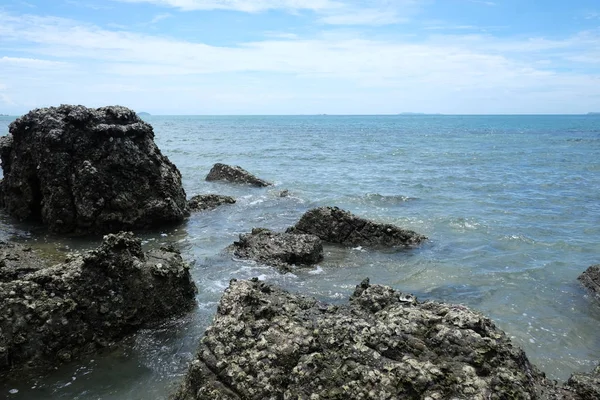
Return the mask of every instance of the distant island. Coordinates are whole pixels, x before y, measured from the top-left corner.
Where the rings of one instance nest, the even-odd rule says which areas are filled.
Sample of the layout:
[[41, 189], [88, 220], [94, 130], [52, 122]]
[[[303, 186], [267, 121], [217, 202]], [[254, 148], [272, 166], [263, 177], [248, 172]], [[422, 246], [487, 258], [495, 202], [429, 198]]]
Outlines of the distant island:
[[140, 116], [151, 116], [151, 114], [147, 112], [137, 112], [137, 115]]
[[11, 115], [5, 114], [0, 114], [0, 117], [7, 117]]

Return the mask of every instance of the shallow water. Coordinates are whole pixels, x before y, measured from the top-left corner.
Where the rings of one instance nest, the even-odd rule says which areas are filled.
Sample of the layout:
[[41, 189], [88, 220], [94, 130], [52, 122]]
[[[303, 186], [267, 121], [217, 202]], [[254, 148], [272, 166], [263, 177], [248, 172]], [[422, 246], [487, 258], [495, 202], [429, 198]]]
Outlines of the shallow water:
[[[239, 203], [208, 212], [195, 214], [181, 227], [143, 236], [147, 246], [164, 241], [178, 242], [186, 259], [193, 263], [192, 274], [199, 288], [197, 309], [187, 316], [130, 338], [122, 348], [63, 367], [47, 377], [0, 383], [0, 396], [16, 399], [141, 399], [165, 397], [183, 374], [229, 280], [256, 276], [295, 291], [310, 294], [331, 302], [344, 303], [358, 283], [365, 277], [426, 299], [465, 304], [488, 315], [526, 351], [530, 359], [552, 378], [564, 380], [574, 371], [589, 371], [600, 358], [600, 339], [597, 334], [600, 317], [600, 306], [592, 301], [576, 279], [588, 266], [600, 262], [600, 118], [591, 116], [406, 116], [146, 117], [155, 128], [157, 145], [180, 168], [188, 196], [210, 192], [233, 195]], [[294, 223], [307, 209], [322, 205], [336, 205], [362, 216], [412, 229], [431, 238], [425, 246], [411, 251], [382, 252], [327, 246], [325, 260], [319, 266], [282, 275], [272, 268], [233, 259], [221, 251], [241, 234], [259, 226], [282, 230]], [[99, 241], [48, 237], [2, 218], [2, 237], [14, 236], [32, 242], [59, 257], [67, 250], [94, 247]], [[203, 181], [211, 166], [217, 162], [239, 165], [276, 185], [263, 189]], [[0, 133], [5, 132], [9, 119], [0, 117]], [[277, 196], [282, 189], [289, 189], [290, 197]]]

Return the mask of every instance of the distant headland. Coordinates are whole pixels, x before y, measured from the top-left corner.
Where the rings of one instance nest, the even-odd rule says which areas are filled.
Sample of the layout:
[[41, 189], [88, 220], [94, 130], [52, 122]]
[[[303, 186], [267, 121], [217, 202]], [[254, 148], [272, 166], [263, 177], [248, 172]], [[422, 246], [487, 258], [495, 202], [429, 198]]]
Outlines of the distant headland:
[[151, 116], [151, 114], [147, 112], [137, 112], [136, 114], [139, 116]]

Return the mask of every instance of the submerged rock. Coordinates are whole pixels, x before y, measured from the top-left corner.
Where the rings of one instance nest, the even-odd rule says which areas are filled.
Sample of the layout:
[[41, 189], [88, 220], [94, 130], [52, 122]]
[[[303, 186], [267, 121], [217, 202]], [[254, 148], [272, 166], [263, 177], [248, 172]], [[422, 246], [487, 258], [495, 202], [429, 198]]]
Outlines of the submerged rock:
[[600, 265], [592, 265], [578, 277], [584, 287], [586, 287], [593, 295], [596, 299], [600, 300]]
[[285, 271], [289, 271], [293, 265], [300, 266], [312, 265], [320, 262], [323, 258], [323, 249], [322, 242], [317, 236], [303, 234], [297, 235], [285, 233], [276, 233], [267, 229], [259, 228], [254, 228], [250, 234], [241, 234], [239, 240], [229, 247], [237, 257], [253, 260], [277, 267]]
[[313, 234], [319, 237], [324, 241], [349, 246], [385, 247], [404, 246], [414, 246], [426, 241], [426, 237], [410, 230], [406, 230], [389, 224], [380, 224], [358, 217], [347, 211], [334, 207], [321, 207], [307, 211], [295, 226], [287, 230], [291, 233], [300, 233]]
[[232, 197], [223, 195], [213, 194], [205, 194], [203, 195], [197, 195], [192, 197], [188, 202], [188, 208], [192, 211], [203, 211], [213, 209], [226, 204], [233, 204], [237, 201]]
[[187, 216], [186, 199], [179, 170], [157, 148], [152, 127], [141, 119], [130, 109], [117, 106], [92, 109], [81, 106], [64, 105], [33, 110], [10, 124], [10, 135], [0, 138], [0, 155], [4, 176], [0, 186], [1, 202], [9, 214], [21, 219], [39, 220], [48, 226], [51, 231], [63, 233], [71, 232], [82, 233], [90, 232], [103, 233], [142, 228], [151, 228], [163, 224], [181, 221]]
[[[194, 305], [195, 286], [191, 279], [188, 267], [174, 248], [164, 248], [143, 253], [140, 240], [134, 237], [132, 232], [106, 235], [99, 248], [85, 253], [72, 255], [62, 264], [41, 267], [36, 263], [31, 271], [15, 271], [5, 261], [0, 266], [0, 371], [18, 368], [53, 366], [107, 346], [142, 327], [185, 312]], [[21, 256], [26, 250], [22, 248], [3, 247], [3, 251]], [[24, 263], [29, 260], [20, 259]]]
[[233, 183], [249, 184], [258, 187], [265, 187], [273, 184], [258, 178], [242, 168], [238, 166], [231, 166], [217, 162], [212, 168], [206, 178], [207, 181], [227, 181]]
[[547, 381], [539, 370], [529, 362], [524, 352], [487, 318], [462, 306], [431, 302], [422, 303], [412, 296], [395, 291], [387, 286], [370, 285], [367, 279], [357, 287], [348, 305], [336, 306], [321, 303], [313, 298], [292, 294], [258, 280], [244, 281], [233, 280], [221, 299], [216, 316], [201, 342], [198, 353], [177, 393], [172, 398], [176, 400], [267, 399], [536, 399], [580, 398]]

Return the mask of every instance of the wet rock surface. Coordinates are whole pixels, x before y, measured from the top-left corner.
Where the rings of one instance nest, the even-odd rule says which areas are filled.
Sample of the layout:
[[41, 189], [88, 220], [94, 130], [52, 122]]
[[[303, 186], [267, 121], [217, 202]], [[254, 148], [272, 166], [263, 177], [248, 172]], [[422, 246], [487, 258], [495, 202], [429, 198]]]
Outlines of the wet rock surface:
[[264, 228], [254, 228], [251, 233], [241, 235], [239, 240], [229, 247], [236, 257], [247, 259], [251, 259], [265, 264], [277, 267], [283, 271], [291, 271], [293, 266], [306, 266], [315, 264], [319, 262], [323, 259], [323, 249], [322, 242], [317, 236], [303, 234], [297, 235], [285, 233], [276, 233]]
[[600, 265], [592, 265], [577, 278], [582, 284], [585, 287], [589, 290], [596, 299], [600, 300]]
[[233, 183], [248, 184], [259, 187], [265, 187], [273, 184], [258, 178], [244, 169], [238, 166], [231, 166], [220, 163], [214, 165], [205, 179], [208, 181], [225, 181]]
[[415, 246], [425, 241], [426, 237], [410, 230], [406, 230], [390, 224], [380, 224], [358, 217], [347, 211], [334, 207], [321, 207], [307, 211], [295, 226], [287, 230], [291, 233], [297, 233], [314, 234], [326, 242], [340, 244], [348, 246], [364, 246], [376, 248], [391, 247], [404, 247]]
[[[69, 361], [85, 353], [90, 353], [107, 346], [140, 328], [183, 313], [194, 306], [195, 286], [191, 279], [188, 267], [174, 248], [164, 248], [143, 253], [140, 240], [134, 237], [132, 232], [106, 235], [98, 249], [81, 254], [70, 255], [64, 263], [49, 266], [38, 260], [29, 271], [13, 267], [12, 261], [8, 262], [7, 254], [22, 257], [32, 251], [20, 246], [2, 248], [4, 258], [0, 266], [0, 372], [25, 368], [45, 368]], [[28, 260], [21, 258], [20, 262], [27, 264]]]
[[543, 374], [529, 362], [524, 352], [487, 318], [462, 306], [431, 302], [420, 303], [413, 296], [397, 292], [388, 287], [369, 284], [367, 279], [357, 287], [348, 305], [336, 306], [321, 303], [312, 298], [289, 293], [255, 279], [248, 281], [232, 281], [221, 300], [213, 323], [207, 330], [183, 383], [172, 398], [176, 400], [207, 399], [446, 399], [585, 399], [571, 389], [559, 387], [545, 379]]
[[4, 176], [0, 188], [1, 202], [8, 213], [17, 218], [42, 221], [52, 232], [103, 233], [142, 228], [151, 228], [162, 224], [182, 221], [187, 216], [186, 199], [179, 170], [157, 148], [152, 127], [127, 108], [116, 106], [92, 109], [81, 106], [62, 105], [34, 110], [14, 121], [9, 127], [10, 135], [0, 138], [0, 154]]
[[236, 200], [232, 197], [223, 195], [213, 194], [194, 195], [188, 202], [188, 207], [190, 211], [204, 211], [213, 209], [223, 205], [236, 203]]

